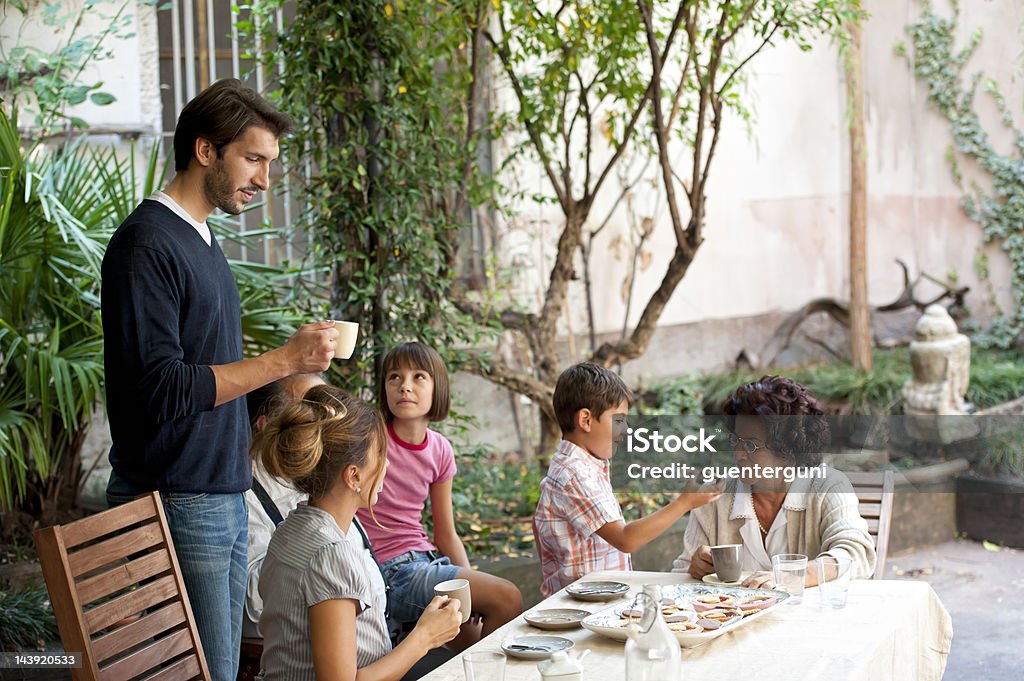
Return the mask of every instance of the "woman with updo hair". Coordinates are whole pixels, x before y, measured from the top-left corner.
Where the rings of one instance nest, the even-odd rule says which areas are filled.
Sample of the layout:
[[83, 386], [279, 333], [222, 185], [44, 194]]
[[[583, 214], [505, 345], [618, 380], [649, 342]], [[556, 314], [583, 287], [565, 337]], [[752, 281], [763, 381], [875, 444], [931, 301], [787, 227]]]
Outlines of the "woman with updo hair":
[[271, 475], [284, 478], [310, 497], [307, 503], [301, 503], [277, 528], [269, 545], [258, 588], [265, 605], [258, 625], [265, 636], [261, 668], [265, 681], [334, 680], [386, 681], [399, 679], [428, 652], [450, 641], [460, 630], [459, 602], [439, 595], [431, 601], [409, 636], [392, 650], [385, 618], [386, 603], [370, 579], [379, 569], [345, 538], [357, 509], [368, 508], [371, 514], [387, 469], [385, 425], [379, 413], [364, 402], [328, 384], [309, 388], [302, 400], [283, 406], [256, 437], [252, 452]]
[[[740, 478], [727, 481], [725, 492], [717, 501], [692, 511], [684, 537], [684, 550], [673, 563], [673, 572], [687, 572], [698, 580], [714, 572], [710, 547], [722, 544], [741, 544], [741, 570], [752, 572], [742, 585], [757, 588], [775, 588], [770, 557], [780, 554], [804, 554], [810, 560], [826, 554], [851, 559], [853, 577], [868, 578], [875, 568], [875, 548], [865, 520], [859, 514], [857, 497], [846, 475], [830, 467], [825, 472], [808, 470], [822, 463], [822, 452], [830, 440], [829, 426], [820, 403], [806, 388], [793, 380], [778, 376], [764, 376], [758, 381], [740, 386], [727, 398], [723, 409]], [[807, 570], [806, 586], [816, 586], [815, 570]], [[802, 472], [789, 482], [782, 472], [786, 470]]]

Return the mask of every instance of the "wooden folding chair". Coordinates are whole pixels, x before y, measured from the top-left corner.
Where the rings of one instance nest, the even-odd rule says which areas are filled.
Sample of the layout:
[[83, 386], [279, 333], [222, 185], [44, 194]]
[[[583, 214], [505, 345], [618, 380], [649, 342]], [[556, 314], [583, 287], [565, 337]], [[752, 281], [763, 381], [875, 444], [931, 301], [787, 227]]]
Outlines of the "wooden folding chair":
[[129, 503], [66, 525], [36, 531], [35, 543], [65, 651], [83, 653], [82, 667], [71, 671], [74, 681], [125, 681], [138, 678], [148, 681], [211, 680], [158, 492], [154, 492]]
[[885, 568], [891, 525], [895, 474], [892, 470], [880, 472], [850, 472], [846, 473], [858, 498], [860, 515], [867, 521], [869, 533], [876, 540], [876, 566], [872, 579], [884, 579]]

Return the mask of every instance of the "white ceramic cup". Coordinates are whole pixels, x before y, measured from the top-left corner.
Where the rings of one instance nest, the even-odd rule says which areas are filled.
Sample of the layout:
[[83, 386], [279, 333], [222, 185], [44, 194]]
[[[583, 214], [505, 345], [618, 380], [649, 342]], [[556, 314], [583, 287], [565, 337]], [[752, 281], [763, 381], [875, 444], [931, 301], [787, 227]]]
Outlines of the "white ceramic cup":
[[335, 346], [335, 352], [334, 357], [338, 359], [349, 359], [353, 354], [358, 334], [359, 325], [355, 322], [345, 321], [335, 321], [334, 327], [339, 333]]
[[462, 623], [469, 620], [471, 608], [471, 599], [470, 586], [468, 580], [464, 579], [452, 579], [437, 584], [434, 588], [435, 594], [448, 596], [449, 598], [460, 601], [460, 613]]

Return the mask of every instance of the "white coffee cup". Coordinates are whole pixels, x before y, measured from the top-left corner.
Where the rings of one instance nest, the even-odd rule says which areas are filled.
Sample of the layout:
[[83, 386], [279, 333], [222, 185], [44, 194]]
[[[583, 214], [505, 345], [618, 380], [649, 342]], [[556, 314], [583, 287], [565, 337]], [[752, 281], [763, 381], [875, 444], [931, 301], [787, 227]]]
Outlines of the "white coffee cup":
[[448, 596], [449, 598], [460, 601], [460, 613], [462, 623], [469, 620], [471, 608], [471, 598], [469, 581], [465, 579], [452, 579], [437, 584], [434, 588], [435, 594]]
[[345, 321], [335, 321], [334, 327], [339, 333], [335, 346], [335, 352], [334, 357], [340, 359], [347, 359], [352, 356], [357, 338], [359, 325], [355, 322]]

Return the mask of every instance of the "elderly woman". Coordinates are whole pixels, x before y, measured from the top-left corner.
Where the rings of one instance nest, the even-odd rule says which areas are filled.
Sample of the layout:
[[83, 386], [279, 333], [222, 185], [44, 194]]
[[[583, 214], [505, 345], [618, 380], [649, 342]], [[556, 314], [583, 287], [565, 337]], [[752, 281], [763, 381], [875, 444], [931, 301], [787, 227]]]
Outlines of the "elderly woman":
[[[806, 554], [810, 560], [826, 554], [852, 559], [852, 577], [869, 577], [875, 568], [875, 548], [866, 523], [859, 515], [857, 498], [845, 474], [830, 468], [818, 476], [784, 476], [786, 469], [806, 472], [821, 464], [821, 451], [829, 443], [829, 428], [821, 405], [802, 385], [781, 376], [765, 376], [756, 382], [740, 386], [725, 402], [724, 410], [731, 433], [730, 440], [741, 475], [738, 480], [730, 480], [724, 493], [717, 501], [693, 510], [685, 533], [683, 553], [673, 562], [673, 572], [687, 572], [698, 580], [714, 571], [709, 546], [724, 544], [741, 544], [741, 568], [755, 573], [743, 581], [744, 586], [774, 588], [770, 557], [786, 553]], [[808, 570], [806, 586], [814, 586], [817, 580], [813, 570]]]

